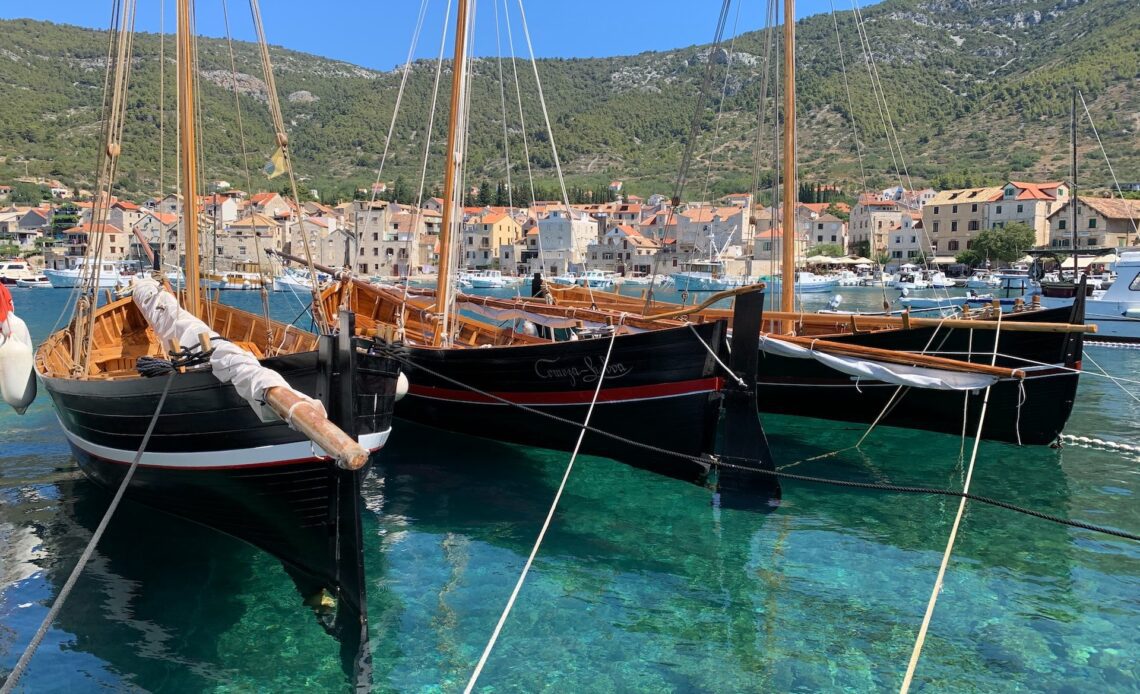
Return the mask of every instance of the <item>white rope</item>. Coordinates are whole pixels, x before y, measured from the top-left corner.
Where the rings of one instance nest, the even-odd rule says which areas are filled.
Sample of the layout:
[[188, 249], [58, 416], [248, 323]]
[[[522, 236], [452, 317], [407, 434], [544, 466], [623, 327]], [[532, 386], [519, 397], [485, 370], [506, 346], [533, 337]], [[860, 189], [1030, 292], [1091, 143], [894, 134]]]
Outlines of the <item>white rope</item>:
[[[938, 597], [942, 590], [944, 578], [964, 513], [967, 499], [963, 496], [960, 500], [959, 505], [926, 610], [899, 693], [906, 694], [912, 681], [921, 653]], [[974, 443], [964, 482], [962, 493], [968, 494], [981, 440], [992, 385], [985, 389], [976, 431]], [[1001, 325], [1001, 314], [998, 315], [994, 339], [994, 350], [991, 360], [991, 366], [996, 365]]]
[[511, 611], [546, 534], [566, 485], [588, 427], [607, 372], [614, 343], [626, 314], [622, 313], [611, 337], [590, 405], [568, 464], [538, 536], [504, 609], [464, 691], [468, 694], [472, 691], [481, 673]]
[[[1099, 146], [1115, 186], [1118, 194], [1123, 199], [1124, 197], [1115, 173], [1094, 122], [1082, 92], [1077, 90], [1083, 107]], [[1136, 218], [1130, 215], [1129, 220], [1132, 225], [1134, 233], [1138, 231]]]
[[[536, 90], [550, 142], [551, 150], [563, 203], [565, 207], [570, 227], [570, 236], [572, 247], [574, 238], [573, 229], [574, 215], [569, 202], [567, 190], [562, 170], [551, 123], [538, 70], [528, 25], [522, 0], [518, 0], [521, 24], [524, 34], [532, 68], [536, 82]], [[585, 286], [592, 305], [595, 301], [590, 283], [586, 281]], [[539, 234], [539, 240], [541, 244], [541, 228]]]
[[700, 343], [708, 352], [716, 362], [730, 377], [734, 379], [736, 383], [742, 387], [746, 387], [747, 383], [727, 366], [723, 362], [716, 353], [701, 337], [692, 323], [686, 324]]
[[172, 371], [168, 377], [140, 445], [111, 502], [74, 568], [42, 621], [40, 626], [13, 669], [0, 687], [0, 694], [8, 694], [13, 691], [54, 620], [55, 620], [86, 566], [118, 507], [136, 471], [145, 450], [149, 442], [166, 400], [176, 372]]
[[859, 138], [858, 131], [845, 63], [843, 47], [833, 0], [829, 0], [830, 8], [836, 35], [837, 44], [846, 96], [860, 168], [862, 185], [862, 190], [868, 191], [861, 145]]

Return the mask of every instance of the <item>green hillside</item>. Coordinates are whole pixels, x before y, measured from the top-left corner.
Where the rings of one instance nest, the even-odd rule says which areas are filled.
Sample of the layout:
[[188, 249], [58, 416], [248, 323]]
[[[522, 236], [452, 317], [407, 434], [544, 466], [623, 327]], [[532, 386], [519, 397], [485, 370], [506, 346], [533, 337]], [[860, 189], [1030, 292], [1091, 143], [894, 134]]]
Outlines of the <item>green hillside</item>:
[[[1054, 178], [1068, 176], [1069, 89], [1074, 83], [1082, 90], [1120, 180], [1140, 181], [1140, 15], [1133, 0], [890, 0], [863, 10], [867, 36], [902, 146], [902, 161], [915, 184], [956, 185], [1009, 177]], [[542, 60], [539, 65], [560, 156], [571, 181], [587, 186], [619, 177], [631, 192], [665, 191], [676, 174], [696, 94], [710, 56], [707, 45], [606, 59]], [[95, 163], [106, 34], [51, 23], [0, 20], [4, 43], [0, 55], [0, 182], [28, 172], [89, 185]], [[272, 53], [298, 170], [326, 199], [372, 181], [382, 151], [400, 76], [276, 48]], [[849, 106], [832, 17], [824, 14], [798, 24], [799, 158], [804, 179], [839, 183], [850, 189], [862, 186], [852, 126], [858, 127], [869, 186], [886, 186], [898, 181], [851, 12], [837, 15], [852, 98]], [[725, 51], [713, 51], [715, 92], [702, 121], [690, 192], [699, 196], [708, 171], [711, 193], [745, 189], [750, 183], [765, 37], [762, 31], [738, 36], [729, 61]], [[142, 34], [137, 38], [120, 186], [128, 194], [159, 189], [159, 36]], [[206, 175], [246, 186], [225, 42], [204, 39], [200, 46]], [[475, 63], [468, 176], [472, 184], [505, 176], [497, 62], [485, 59]], [[384, 178], [418, 179], [435, 65], [424, 60], [414, 66]], [[237, 43], [242, 110], [256, 189], [268, 184], [258, 173], [273, 147], [254, 45]], [[518, 64], [531, 163], [540, 179], [551, 181], [553, 162], [528, 64]], [[1082, 181], [1100, 185], [1111, 180], [1087, 123], [1080, 135]], [[167, 42], [165, 185], [171, 188], [174, 174], [174, 111], [172, 46]], [[506, 64], [510, 143], [516, 183], [525, 177], [521, 128]], [[439, 180], [446, 98], [441, 100], [429, 173], [431, 184]], [[723, 111], [714, 143], [715, 113]], [[730, 69], [723, 105], [720, 90]]]

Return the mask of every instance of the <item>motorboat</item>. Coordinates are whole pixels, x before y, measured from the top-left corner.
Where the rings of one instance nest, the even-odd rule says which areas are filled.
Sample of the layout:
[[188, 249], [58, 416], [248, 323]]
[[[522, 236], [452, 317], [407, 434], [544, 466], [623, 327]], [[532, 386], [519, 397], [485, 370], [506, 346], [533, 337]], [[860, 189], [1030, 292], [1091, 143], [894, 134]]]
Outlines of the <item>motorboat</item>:
[[8, 261], [0, 261], [0, 284], [14, 285], [18, 285], [18, 281], [22, 279], [31, 279], [39, 275], [26, 261], [20, 260], [10, 260]]
[[724, 261], [717, 259], [692, 261], [684, 265], [685, 270], [670, 275], [677, 291], [720, 291], [745, 286], [752, 283], [748, 277], [742, 276], [731, 276], [727, 274]]
[[955, 286], [955, 282], [946, 276], [943, 272], [936, 270], [926, 270], [923, 274], [930, 288], [935, 289], [948, 289]]
[[88, 263], [87, 258], [82, 258], [75, 267], [67, 269], [46, 269], [43, 273], [48, 279], [52, 286], [56, 288], [72, 288], [82, 285], [86, 279], [97, 271], [97, 287], [102, 288], [115, 288], [120, 284], [121, 274], [117, 264], [107, 261], [100, 261], [97, 266], [93, 263]]
[[16, 286], [22, 288], [52, 288], [52, 285], [49, 279], [43, 275], [35, 275], [29, 278], [21, 278], [16, 281]]
[[[821, 293], [830, 291], [838, 285], [838, 279], [833, 276], [822, 276], [806, 271], [798, 271], [795, 278], [795, 293]], [[782, 283], [778, 276], [763, 280], [768, 284], [769, 292], [774, 293], [780, 290]]]
[[471, 288], [480, 289], [501, 288], [511, 286], [508, 278], [503, 277], [501, 271], [490, 269], [484, 269], [468, 274], [468, 283]]
[[843, 287], [860, 286], [863, 284], [863, 278], [852, 271], [848, 270], [845, 270], [831, 276], [836, 278], [837, 286]]
[[972, 289], [994, 289], [1001, 286], [1001, 281], [991, 272], [987, 269], [977, 269], [972, 275], [965, 280], [964, 287]]
[[920, 268], [912, 264], [904, 264], [899, 269], [892, 277], [888, 286], [901, 290], [907, 290], [928, 289], [930, 285]]
[[253, 290], [260, 289], [262, 284], [262, 275], [258, 273], [230, 271], [232, 272], [210, 273], [203, 276], [202, 287], [210, 289], [233, 290]]
[[[1091, 296], [1086, 297], [1086, 321], [1097, 326], [1097, 332], [1086, 336], [1086, 340], [1092, 342], [1140, 342], [1140, 251], [1121, 252], [1116, 267], [1117, 278], [1108, 289], [1093, 291]], [[1075, 299], [1046, 296], [1039, 298], [1042, 305], [1051, 308], [1069, 306]]]
[[579, 286], [594, 288], [609, 288], [613, 287], [615, 283], [616, 273], [607, 271], [590, 269], [586, 271], [583, 276], [579, 277], [576, 283]]

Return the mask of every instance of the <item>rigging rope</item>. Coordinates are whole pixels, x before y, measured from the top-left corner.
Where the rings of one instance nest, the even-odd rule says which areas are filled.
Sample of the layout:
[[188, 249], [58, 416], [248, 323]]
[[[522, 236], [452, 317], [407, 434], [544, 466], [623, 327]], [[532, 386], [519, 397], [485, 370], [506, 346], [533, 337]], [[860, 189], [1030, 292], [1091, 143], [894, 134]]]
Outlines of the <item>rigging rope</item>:
[[509, 615], [543, 541], [559, 502], [567, 483], [586, 433], [610, 363], [613, 347], [625, 317], [623, 312], [614, 328], [598, 378], [594, 393], [580, 430], [579, 435], [557, 491], [554, 497], [546, 517], [522, 571], [464, 691], [468, 694], [472, 691], [480, 675]]
[[839, 57], [850, 118], [852, 126], [860, 169], [862, 190], [868, 190], [861, 145], [859, 138], [858, 129], [848, 79], [842, 42], [833, 0], [829, 0], [830, 10], [835, 30]]
[[[1118, 194], [1123, 200], [1124, 196], [1098, 131], [1094, 123], [1083, 94], [1080, 90], [1076, 90], [1079, 96], [1084, 110], [1097, 141], [1099, 147], [1102, 153]], [[1137, 222], [1137, 218], [1129, 214], [1129, 220], [1133, 228], [1134, 233], [1138, 232]]]
[[16, 665], [0, 687], [0, 694], [10, 694], [26, 670], [39, 645], [59, 613], [92, 555], [120, 502], [137, 468], [155, 427], [173, 382], [174, 372], [170, 372], [140, 445], [108, 508], [72, 571]]
[[[900, 690], [900, 694], [908, 692], [921, 654], [925, 639], [942, 586], [944, 578], [966, 507], [966, 498], [962, 498], [950, 531], [946, 546], [926, 610]], [[963, 492], [968, 494], [980, 444], [992, 386], [987, 386], [984, 393], [978, 421], [972, 453], [966, 471]], [[1002, 316], [999, 312], [994, 337], [994, 350], [991, 359], [991, 366], [996, 366], [1002, 320]]]

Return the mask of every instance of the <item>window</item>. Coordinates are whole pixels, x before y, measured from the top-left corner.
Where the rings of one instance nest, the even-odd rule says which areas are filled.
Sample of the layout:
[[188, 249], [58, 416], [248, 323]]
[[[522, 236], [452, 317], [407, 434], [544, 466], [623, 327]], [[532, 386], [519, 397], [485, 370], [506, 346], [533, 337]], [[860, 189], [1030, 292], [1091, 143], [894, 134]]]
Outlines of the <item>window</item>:
[[817, 235], [817, 242], [822, 242], [823, 240], [823, 236], [821, 235]]
[[818, 223], [817, 225], [817, 229], [821, 231], [824, 227], [823, 223]]
[[958, 222], [956, 221], [952, 221], [951, 224], [951, 232], [956, 232], [958, 229]]
[[1060, 219], [1058, 225], [1058, 229], [1061, 230], [1066, 230], [1067, 228], [1067, 220], [1063, 219]]
[[378, 256], [378, 248], [374, 247], [372, 249], [372, 255], [374, 256]]
[[238, 249], [238, 254], [244, 256], [248, 254], [248, 252], [247, 247], [243, 246], [239, 246]]
[[938, 244], [939, 245], [937, 240], [933, 240], [935, 241], [932, 241], [931, 247], [934, 252], [937, 252], [938, 248]]
[[935, 215], [939, 214], [939, 207], [937, 206], [936, 205], [933, 209], [933, 211]]
[[1097, 226], [1096, 222], [1097, 222], [1096, 218], [1090, 218], [1088, 222], [1088, 227], [1089, 229], [1093, 229], [1097, 228]]
[[1095, 247], [1099, 245], [1099, 238], [1090, 236], [1087, 241], [1087, 245], [1090, 247]]
[[902, 251], [900, 250], [898, 251], [892, 251], [892, 257], [895, 258], [902, 258]]
[[902, 243], [902, 237], [900, 236], [895, 236], [894, 242], [897, 245]]
[[1001, 205], [997, 205], [995, 209], [996, 213], [1000, 215], [1002, 212], [1002, 207]]
[[950, 240], [947, 244], [947, 251], [957, 251], [959, 248], [959, 242], [956, 240]]
[[1132, 291], [1140, 291], [1140, 274], [1138, 274], [1129, 285], [1129, 289]]
[[973, 240], [967, 240], [966, 244], [966, 248], [968, 249], [972, 248], [972, 246]]
[[968, 231], [979, 231], [980, 224], [978, 220], [971, 220], [968, 224]]
[[830, 239], [832, 243], [837, 241], [837, 239], [836, 235], [831, 235]]
[[957, 205], [953, 205], [952, 208], [952, 213], [955, 214], [958, 212], [958, 207]]
[[910, 238], [910, 243], [912, 243], [912, 244], [917, 242], [917, 237], [913, 235]]
[[976, 203], [974, 204], [972, 204], [971, 212], [976, 212], [978, 211], [978, 207]]
[[939, 222], [935, 221], [937, 222], [933, 222], [932, 227], [932, 233], [937, 234], [939, 231]]

